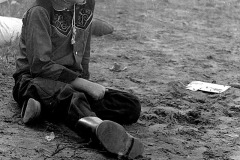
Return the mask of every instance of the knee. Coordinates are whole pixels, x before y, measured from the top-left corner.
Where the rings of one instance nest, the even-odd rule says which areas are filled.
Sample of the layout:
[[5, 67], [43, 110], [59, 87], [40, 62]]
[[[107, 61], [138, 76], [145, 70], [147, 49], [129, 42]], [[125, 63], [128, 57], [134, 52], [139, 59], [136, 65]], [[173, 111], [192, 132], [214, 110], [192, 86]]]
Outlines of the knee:
[[125, 117], [124, 117], [126, 125], [127, 124], [129, 124], [136, 123], [140, 116], [141, 110], [141, 105], [139, 100], [137, 99], [132, 105], [128, 107], [128, 111]]

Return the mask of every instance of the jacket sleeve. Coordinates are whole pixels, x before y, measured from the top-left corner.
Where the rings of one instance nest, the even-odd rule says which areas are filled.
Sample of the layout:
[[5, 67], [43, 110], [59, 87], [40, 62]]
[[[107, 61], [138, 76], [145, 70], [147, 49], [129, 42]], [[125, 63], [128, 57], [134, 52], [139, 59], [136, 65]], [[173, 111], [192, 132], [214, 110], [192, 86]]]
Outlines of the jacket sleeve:
[[52, 54], [51, 28], [50, 19], [48, 12], [43, 8], [38, 6], [30, 9], [28, 12], [24, 26], [26, 31], [25, 40], [27, 57], [29, 62], [30, 68], [30, 73], [31, 73], [33, 77], [40, 77], [68, 83], [76, 79], [79, 75], [73, 71], [67, 68], [62, 65], [60, 65], [51, 60]]
[[87, 79], [91, 78], [90, 77], [89, 69], [90, 55], [90, 49], [91, 35], [91, 31], [92, 27], [90, 27], [90, 28], [87, 40], [85, 49], [81, 65], [82, 65], [83, 71], [82, 78]]

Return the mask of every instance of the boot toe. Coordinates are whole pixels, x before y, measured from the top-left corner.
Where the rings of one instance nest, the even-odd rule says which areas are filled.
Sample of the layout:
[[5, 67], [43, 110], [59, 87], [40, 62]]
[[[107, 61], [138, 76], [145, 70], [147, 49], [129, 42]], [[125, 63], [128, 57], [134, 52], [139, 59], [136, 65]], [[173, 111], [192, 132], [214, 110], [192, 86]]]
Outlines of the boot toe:
[[23, 123], [28, 124], [33, 122], [39, 118], [41, 110], [41, 106], [40, 103], [32, 98], [31, 98], [26, 102], [28, 103], [24, 106], [23, 106], [21, 115], [22, 117]]

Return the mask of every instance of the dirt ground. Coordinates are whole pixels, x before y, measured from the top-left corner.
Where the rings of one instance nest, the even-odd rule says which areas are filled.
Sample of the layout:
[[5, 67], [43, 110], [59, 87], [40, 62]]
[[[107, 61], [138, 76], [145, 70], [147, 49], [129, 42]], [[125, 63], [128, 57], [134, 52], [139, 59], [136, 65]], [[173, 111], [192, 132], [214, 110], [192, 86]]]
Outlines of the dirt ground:
[[[233, 87], [220, 94], [212, 94], [205, 92], [185, 90], [186, 85], [195, 80], [226, 85], [240, 82], [240, 4], [240, 0], [104, 0], [97, 0], [96, 5], [95, 17], [105, 20], [114, 26], [115, 30], [113, 34], [101, 37], [92, 37], [91, 79], [105, 86], [118, 88], [133, 93], [140, 98], [142, 105], [142, 113], [138, 123], [128, 126], [123, 126], [133, 135], [141, 139], [145, 146], [144, 155], [138, 160], [240, 160], [240, 89]], [[26, 126], [22, 123], [19, 110], [11, 95], [13, 84], [12, 74], [14, 70], [14, 61], [10, 59], [7, 63], [6, 57], [2, 56], [0, 71], [0, 83], [1, 87], [0, 100], [0, 160], [75, 160], [79, 159], [90, 160], [111, 160], [115, 159], [102, 150], [81, 144], [82, 140], [74, 133], [64, 126], [47, 122], [42, 122], [33, 126]], [[109, 69], [115, 62], [119, 63], [126, 70], [115, 72]], [[46, 137], [52, 133], [56, 136], [53, 140], [47, 142]]]

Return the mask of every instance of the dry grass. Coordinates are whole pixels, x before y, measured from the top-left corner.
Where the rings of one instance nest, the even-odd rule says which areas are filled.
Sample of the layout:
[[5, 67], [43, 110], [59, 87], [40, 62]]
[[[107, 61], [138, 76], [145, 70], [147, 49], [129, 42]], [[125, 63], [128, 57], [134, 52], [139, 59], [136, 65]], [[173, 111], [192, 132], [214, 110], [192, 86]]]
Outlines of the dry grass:
[[0, 16], [9, 16], [14, 17], [21, 18], [24, 12], [27, 10], [28, 6], [30, 6], [32, 2], [31, 0], [8, 0], [8, 2], [0, 4]]
[[[0, 4], [0, 16], [6, 16], [20, 18], [22, 17], [24, 13], [30, 5], [33, 2], [30, 0], [17, 0], [19, 1], [8, 0], [8, 2]], [[4, 65], [4, 66], [8, 66], [11, 64], [9, 63], [14, 64], [16, 56], [16, 54], [18, 51], [18, 39], [14, 40], [16, 41], [12, 41], [7, 43], [3, 46], [0, 46], [0, 63]]]

